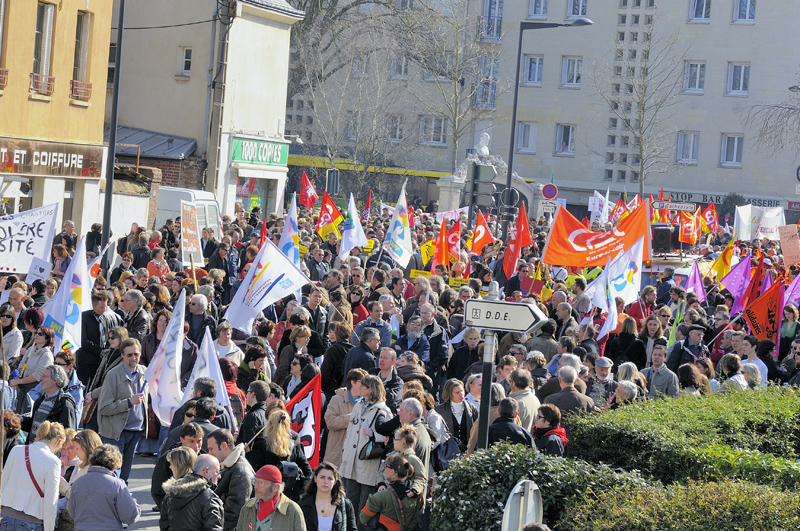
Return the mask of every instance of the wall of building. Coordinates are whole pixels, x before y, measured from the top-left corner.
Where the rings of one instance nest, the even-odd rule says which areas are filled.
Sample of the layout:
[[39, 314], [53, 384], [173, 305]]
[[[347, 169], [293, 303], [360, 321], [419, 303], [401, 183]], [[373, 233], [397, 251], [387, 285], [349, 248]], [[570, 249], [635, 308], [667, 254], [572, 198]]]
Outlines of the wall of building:
[[[204, 180], [206, 165], [205, 161], [200, 160], [193, 158], [178, 160], [172, 159], [164, 159], [148, 157], [139, 157], [140, 171], [142, 166], [159, 169], [163, 179], [163, 185], [168, 186], [196, 189], [203, 189]], [[136, 164], [136, 157], [131, 157], [118, 155], [117, 159], [119, 163], [134, 165]]]

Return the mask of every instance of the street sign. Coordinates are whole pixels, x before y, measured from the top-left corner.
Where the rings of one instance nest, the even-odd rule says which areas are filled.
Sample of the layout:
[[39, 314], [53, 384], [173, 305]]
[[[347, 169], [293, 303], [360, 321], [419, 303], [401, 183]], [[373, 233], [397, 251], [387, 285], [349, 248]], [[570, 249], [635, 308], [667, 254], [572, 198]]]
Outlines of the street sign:
[[558, 207], [558, 202], [556, 201], [541, 201], [541, 205], [543, 213], [555, 213]]
[[557, 187], [553, 184], [546, 184], [542, 189], [542, 196], [546, 199], [553, 199], [557, 197], [558, 191]]
[[538, 330], [548, 319], [536, 305], [524, 303], [514, 303], [503, 301], [495, 301], [472, 299], [468, 299], [465, 304], [464, 316], [466, 325], [498, 331], [519, 332], [525, 332], [533, 329]]
[[694, 203], [680, 203], [661, 201], [654, 201], [652, 204], [652, 208], [658, 210], [662, 210], [664, 209], [674, 211], [686, 211], [695, 212], [698, 206]]
[[495, 184], [488, 182], [481, 182], [477, 181], [473, 183], [474, 188], [473, 189], [474, 204], [483, 207], [490, 207], [494, 205], [494, 199], [493, 195], [496, 190]]

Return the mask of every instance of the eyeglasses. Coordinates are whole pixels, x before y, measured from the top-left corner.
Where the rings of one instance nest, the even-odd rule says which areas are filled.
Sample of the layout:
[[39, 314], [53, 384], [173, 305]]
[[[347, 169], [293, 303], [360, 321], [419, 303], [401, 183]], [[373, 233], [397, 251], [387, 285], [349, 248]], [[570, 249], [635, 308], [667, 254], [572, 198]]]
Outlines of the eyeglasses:
[[37, 336], [43, 336], [46, 334], [42, 333], [44, 332], [38, 331], [34, 334]]
[[7, 314], [2, 314], [4, 315], [0, 315], [0, 318], [4, 318], [11, 319], [13, 318], [13, 315]]
[[190, 412], [186, 412], [184, 415], [184, 417], [189, 418], [194, 418], [195, 416], [195, 414]]
[[69, 365], [66, 363], [62, 363], [56, 362], [54, 364], [57, 366], [62, 367], [66, 367]]
[[299, 362], [295, 360], [290, 363], [290, 365], [294, 366], [299, 365]]

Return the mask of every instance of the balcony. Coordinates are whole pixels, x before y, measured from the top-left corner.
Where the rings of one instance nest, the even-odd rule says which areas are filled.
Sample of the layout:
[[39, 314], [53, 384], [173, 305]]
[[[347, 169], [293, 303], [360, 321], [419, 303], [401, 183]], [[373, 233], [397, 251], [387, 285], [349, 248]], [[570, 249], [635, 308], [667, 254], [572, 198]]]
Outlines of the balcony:
[[0, 68], [0, 90], [4, 89], [7, 85], [8, 81], [8, 69], [2, 68]]
[[497, 86], [496, 81], [486, 80], [476, 85], [473, 97], [473, 105], [476, 109], [488, 111], [496, 109], [496, 100]]
[[30, 73], [31, 81], [30, 88], [33, 93], [48, 96], [52, 96], [54, 91], [55, 77], [36, 73]]
[[71, 80], [71, 93], [70, 97], [73, 99], [83, 101], [87, 101], [91, 98], [92, 92], [92, 83], [88, 82], [75, 80]]
[[502, 34], [502, 16], [493, 16], [491, 17], [479, 17], [479, 40], [482, 42], [500, 42]]

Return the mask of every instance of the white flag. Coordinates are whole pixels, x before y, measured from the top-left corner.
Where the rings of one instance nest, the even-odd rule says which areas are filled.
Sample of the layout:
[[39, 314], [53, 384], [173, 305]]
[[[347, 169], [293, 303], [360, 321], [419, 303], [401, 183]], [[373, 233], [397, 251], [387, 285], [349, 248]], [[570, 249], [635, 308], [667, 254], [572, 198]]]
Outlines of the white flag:
[[289, 295], [297, 293], [304, 285], [310, 282], [307, 276], [294, 264], [271, 242], [267, 240], [258, 253], [229, 306], [224, 318], [234, 327], [248, 334], [252, 333], [252, 326], [256, 317], [264, 308]]
[[296, 200], [296, 194], [293, 194], [291, 202], [285, 221], [281, 237], [278, 244], [281, 251], [294, 264], [299, 266], [300, 262], [299, 239], [299, 234], [297, 213]]
[[607, 191], [602, 208], [600, 216], [600, 223], [604, 223], [608, 222], [609, 218], [610, 209], [609, 200], [609, 194], [610, 190], [607, 187]]
[[637, 300], [641, 287], [642, 259], [643, 259], [644, 237], [642, 237], [628, 250], [620, 254], [612, 261], [608, 267], [607, 279], [612, 297], [621, 297], [625, 302], [625, 304], [631, 303]]
[[399, 196], [396, 208], [390, 221], [389, 229], [386, 234], [383, 246], [384, 250], [398, 263], [401, 268], [405, 268], [410, 260], [413, 253], [413, 249], [411, 241], [411, 234], [406, 203], [405, 182]]
[[356, 207], [353, 195], [351, 192], [347, 213], [345, 218], [340, 249], [338, 255], [341, 260], [345, 260], [351, 249], [358, 246], [364, 246], [368, 244]]
[[598, 334], [597, 339], [598, 341], [605, 337], [616, 329], [618, 325], [618, 315], [616, 306], [611, 288], [611, 282], [608, 277], [606, 277], [607, 283], [605, 294], [606, 299], [605, 304], [608, 313], [605, 321]]
[[85, 236], [81, 238], [57, 292], [47, 309], [47, 314], [42, 325], [52, 327], [55, 332], [55, 339], [54, 348], [59, 350], [66, 349], [74, 353], [81, 346], [82, 338], [82, 310], [91, 308], [90, 290], [91, 291], [85, 248]]
[[163, 337], [145, 373], [145, 378], [153, 409], [162, 424], [167, 426], [171, 424], [175, 411], [181, 407], [183, 394], [180, 383], [180, 370], [185, 336], [184, 331], [185, 305], [186, 291], [182, 290], [175, 305], [175, 309], [167, 326]]
[[181, 401], [181, 405], [185, 403], [192, 397], [194, 383], [197, 378], [204, 377], [208, 377], [214, 380], [217, 385], [217, 392], [216, 397], [217, 404], [231, 410], [230, 399], [226, 389], [219, 362], [220, 358], [217, 355], [209, 328], [205, 326], [205, 334], [199, 349], [198, 355]]

